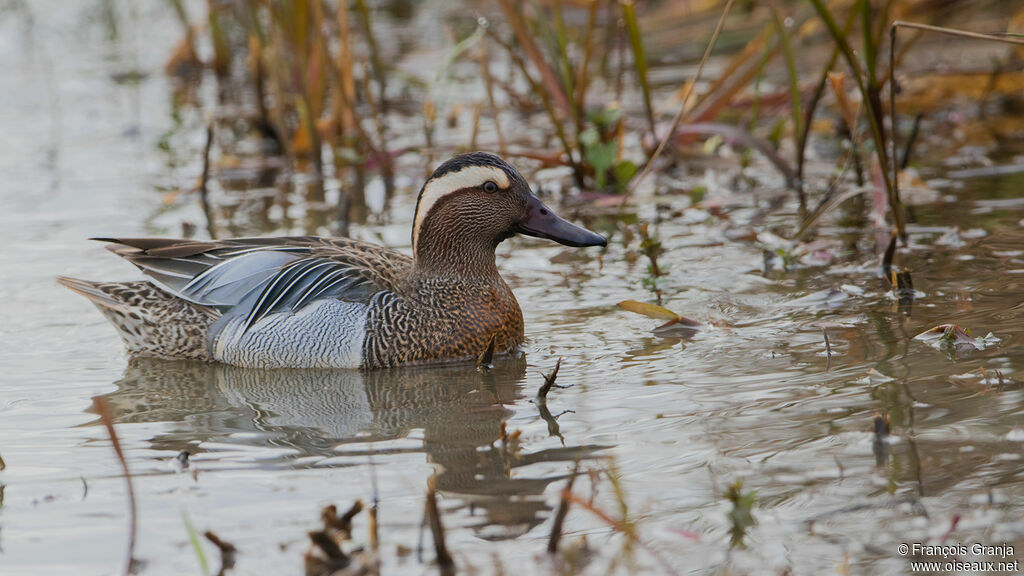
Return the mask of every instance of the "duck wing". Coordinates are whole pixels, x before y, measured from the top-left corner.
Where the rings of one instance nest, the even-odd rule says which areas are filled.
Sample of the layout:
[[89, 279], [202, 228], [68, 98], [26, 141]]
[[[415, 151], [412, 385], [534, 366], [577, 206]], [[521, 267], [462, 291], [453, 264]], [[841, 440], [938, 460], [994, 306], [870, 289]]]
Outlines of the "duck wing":
[[170, 293], [200, 305], [214, 307], [233, 316], [246, 316], [245, 330], [264, 317], [279, 312], [295, 312], [313, 301], [330, 298], [367, 305], [376, 293], [395, 289], [396, 280], [412, 267], [412, 259], [394, 250], [346, 238], [307, 237], [254, 238], [211, 241], [168, 239], [96, 238], [109, 244], [107, 248], [136, 266]]

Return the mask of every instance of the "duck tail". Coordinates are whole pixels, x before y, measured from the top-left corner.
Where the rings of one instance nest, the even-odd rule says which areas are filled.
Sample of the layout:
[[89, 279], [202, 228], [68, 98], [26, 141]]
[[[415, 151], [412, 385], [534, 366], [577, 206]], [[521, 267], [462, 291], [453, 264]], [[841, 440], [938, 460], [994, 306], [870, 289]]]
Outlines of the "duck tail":
[[147, 281], [121, 282], [94, 282], [68, 277], [58, 277], [56, 282], [91, 301], [117, 330], [130, 353], [150, 356], [210, 360], [206, 344], [207, 329], [221, 315], [215, 309], [199, 306], [163, 291]]
[[69, 277], [59, 276], [56, 279], [57, 283], [80, 295], [85, 297], [96, 305], [101, 308], [126, 308], [125, 303], [113, 297], [111, 293], [105, 292], [102, 288], [103, 284]]

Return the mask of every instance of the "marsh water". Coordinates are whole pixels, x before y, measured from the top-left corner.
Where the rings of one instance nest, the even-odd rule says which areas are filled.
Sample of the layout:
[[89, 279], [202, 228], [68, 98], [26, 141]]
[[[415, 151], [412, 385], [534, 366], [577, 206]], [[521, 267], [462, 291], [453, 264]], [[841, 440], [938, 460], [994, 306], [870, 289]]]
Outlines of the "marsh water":
[[[161, 67], [180, 36], [166, 2], [0, 2], [0, 264], [0, 366], [0, 574], [113, 574], [122, 571], [128, 532], [124, 479], [107, 434], [91, 406], [98, 395], [110, 405], [138, 500], [138, 548], [141, 574], [202, 574], [186, 525], [213, 531], [239, 548], [237, 574], [297, 574], [323, 505], [378, 501], [381, 560], [385, 574], [434, 572], [429, 533], [418, 553], [427, 482], [436, 482], [450, 550], [461, 570], [520, 574], [541, 570], [554, 510], [574, 464], [603, 473], [580, 477], [574, 490], [616, 519], [624, 502], [644, 546], [627, 547], [621, 532], [581, 506], [569, 511], [564, 545], [589, 547], [592, 571], [603, 574], [611, 561], [632, 571], [695, 573], [899, 574], [910, 570], [899, 543], [1012, 544], [1018, 560], [1024, 552], [1024, 389], [1024, 171], [1013, 145], [952, 158], [922, 158], [920, 170], [939, 197], [914, 207], [908, 247], [898, 257], [912, 269], [916, 298], [901, 303], [882, 279], [872, 231], [829, 222], [821, 231], [820, 246], [789, 271], [766, 270], [764, 246], [683, 195], [638, 196], [630, 213], [649, 221], [663, 243], [662, 306], [713, 326], [683, 340], [652, 334], [659, 322], [617, 309], [620, 300], [652, 301], [644, 259], [628, 251], [610, 215], [588, 223], [613, 237], [608, 250], [577, 250], [517, 237], [499, 248], [499, 266], [523, 307], [529, 340], [520, 357], [499, 359], [489, 371], [466, 365], [371, 372], [253, 371], [222, 366], [126, 357], [115, 333], [89, 303], [54, 284], [57, 274], [96, 279], [136, 279], [133, 268], [85, 239], [94, 236], [179, 236], [184, 222], [202, 223], [198, 201], [170, 196], [190, 187], [201, 166], [204, 113], [182, 105]], [[352, 227], [354, 236], [408, 250], [408, 232], [419, 167], [377, 219]], [[996, 337], [982, 350], [936, 349], [912, 337], [947, 322]], [[756, 494], [745, 548], [730, 548], [727, 487], [737, 481]], [[752, 222], [762, 200], [728, 197], [728, 186], [709, 178], [708, 195], [730, 202], [731, 222]], [[532, 398], [560, 356], [559, 384], [542, 407]], [[423, 8], [406, 27], [442, 28]], [[793, 222], [794, 213], [773, 211], [761, 229]], [[369, 544], [366, 514], [356, 518], [355, 544]], [[884, 413], [892, 436], [878, 443], [873, 420]], [[192, 455], [185, 471], [175, 458], [184, 450]], [[206, 546], [207, 562], [216, 567], [216, 551]]]

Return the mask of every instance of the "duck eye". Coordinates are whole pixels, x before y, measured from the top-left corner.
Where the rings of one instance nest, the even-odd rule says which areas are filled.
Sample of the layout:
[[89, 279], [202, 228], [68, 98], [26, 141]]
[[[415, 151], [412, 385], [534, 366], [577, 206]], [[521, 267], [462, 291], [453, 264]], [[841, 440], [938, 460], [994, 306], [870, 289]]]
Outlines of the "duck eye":
[[493, 193], [498, 191], [498, 187], [496, 183], [492, 181], [486, 181], [482, 187], [484, 191], [489, 193]]

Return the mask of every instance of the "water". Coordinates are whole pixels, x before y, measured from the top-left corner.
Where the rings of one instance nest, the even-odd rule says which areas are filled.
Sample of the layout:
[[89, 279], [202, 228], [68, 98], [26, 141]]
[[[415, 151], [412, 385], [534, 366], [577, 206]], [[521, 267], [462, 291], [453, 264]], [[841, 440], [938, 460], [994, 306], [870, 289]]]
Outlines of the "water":
[[[1022, 457], [1024, 338], [1024, 204], [1016, 200], [1024, 178], [1013, 170], [960, 180], [942, 191], [949, 200], [916, 207], [910, 248], [900, 252], [921, 294], [909, 308], [892, 299], [871, 255], [869, 235], [826, 227], [820, 252], [834, 257], [832, 264], [764, 275], [762, 248], [731, 233], [752, 217], [750, 207], [731, 212], [732, 225], [691, 209], [685, 197], [640, 198], [637, 211], [642, 219], [664, 218], [655, 228], [664, 245], [663, 306], [716, 326], [684, 341], [652, 335], [657, 322], [615, 308], [622, 299], [650, 300], [643, 257], [632, 258], [617, 235], [605, 253], [517, 239], [499, 249], [499, 265], [523, 305], [529, 340], [522, 357], [503, 359], [488, 373], [467, 365], [363, 373], [303, 371], [259, 372], [196, 363], [127, 359], [114, 332], [89, 304], [53, 283], [57, 274], [96, 279], [134, 278], [131, 268], [84, 239], [90, 236], [180, 235], [182, 221], [203, 222], [196, 201], [169, 199], [165, 191], [191, 187], [203, 141], [203, 114], [180, 104], [160, 68], [180, 34], [165, 3], [10, 3], [0, 4], [0, 126], [2, 264], [6, 281], [0, 285], [0, 457], [0, 574], [114, 574], [122, 569], [128, 532], [123, 477], [91, 399], [102, 395], [113, 411], [139, 500], [139, 557], [145, 574], [201, 574], [183, 518], [239, 547], [238, 574], [300, 574], [303, 553], [322, 506], [379, 498], [382, 561], [387, 574], [432, 572], [429, 534], [422, 563], [416, 551], [428, 481], [436, 481], [450, 548], [458, 564], [486, 573], [540, 564], [559, 495], [577, 459], [584, 469], [615, 470], [643, 542], [627, 559], [624, 537], [578, 505], [568, 515], [564, 546], [575, 547], [585, 535], [598, 574], [615, 558], [636, 570], [662, 570], [651, 550], [681, 574], [723, 569], [741, 573], [907, 573], [909, 565], [896, 549], [900, 542], [1007, 542], [1024, 552]], [[956, 358], [911, 338], [929, 327], [951, 322], [1001, 339], [995, 346]], [[354, 234], [406, 249], [416, 171], [411, 169], [386, 223], [359, 227]], [[747, 549], [730, 550], [725, 489], [737, 479], [757, 495]], [[620, 498], [605, 475], [578, 479], [575, 492], [618, 519]], [[558, 381], [543, 410], [532, 398], [559, 356], [563, 361]], [[890, 442], [876, 444], [872, 419], [883, 412], [892, 421]], [[356, 519], [356, 544], [368, 543], [365, 513]], [[182, 449], [193, 454], [187, 471], [174, 466]], [[764, 228], [792, 221], [792, 214], [773, 214]], [[941, 177], [952, 169], [935, 160], [928, 174]], [[833, 356], [827, 358], [821, 326], [828, 330]], [[502, 441], [502, 424], [519, 439]], [[817, 293], [846, 286], [827, 299]], [[608, 217], [591, 222], [611, 230]]]

